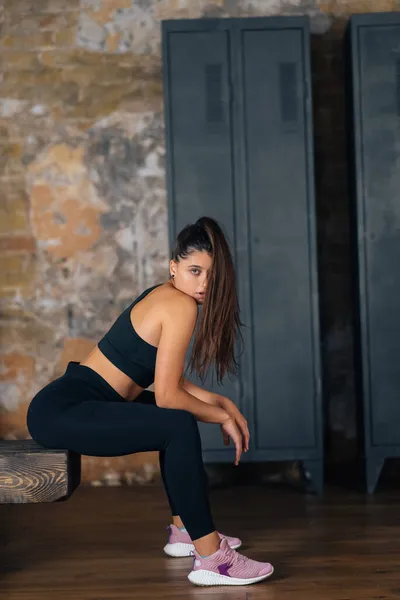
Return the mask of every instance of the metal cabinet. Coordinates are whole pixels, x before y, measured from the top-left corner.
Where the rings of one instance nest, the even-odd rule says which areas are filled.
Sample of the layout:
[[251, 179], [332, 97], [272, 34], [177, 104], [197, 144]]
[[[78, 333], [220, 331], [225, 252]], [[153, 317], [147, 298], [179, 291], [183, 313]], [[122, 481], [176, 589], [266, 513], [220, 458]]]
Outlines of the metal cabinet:
[[[315, 487], [322, 489], [323, 469], [322, 412], [314, 192], [311, 91], [308, 19], [304, 17], [271, 17], [267, 18], [179, 20], [162, 22], [162, 37], [167, 176], [170, 244], [182, 227], [204, 215], [219, 219], [227, 233], [235, 260], [242, 320], [247, 326], [244, 330], [245, 350], [241, 358], [239, 377], [233, 381], [225, 379], [223, 392], [209, 381], [209, 387], [226, 395], [236, 402], [249, 421], [252, 434], [251, 448], [242, 460], [256, 461], [303, 460], [313, 479]], [[232, 461], [232, 451], [223, 447], [219, 426], [201, 425], [205, 461]]]
[[357, 15], [350, 19], [347, 42], [349, 127], [351, 145], [349, 154], [352, 176], [354, 262], [357, 336], [356, 340], [357, 390], [363, 417], [363, 441], [368, 492], [373, 493], [386, 457], [400, 456], [400, 191], [400, 13]]

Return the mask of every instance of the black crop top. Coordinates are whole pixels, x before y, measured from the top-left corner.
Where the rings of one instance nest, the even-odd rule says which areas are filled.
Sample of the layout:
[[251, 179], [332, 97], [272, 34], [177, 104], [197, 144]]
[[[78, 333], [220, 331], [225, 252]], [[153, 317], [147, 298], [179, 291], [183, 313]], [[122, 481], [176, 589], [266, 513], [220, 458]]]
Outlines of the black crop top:
[[146, 290], [120, 314], [109, 330], [98, 343], [98, 347], [105, 356], [117, 367], [140, 386], [146, 388], [154, 382], [154, 378], [157, 348], [141, 338], [134, 329], [130, 320], [130, 311], [135, 305], [160, 284], [158, 284]]

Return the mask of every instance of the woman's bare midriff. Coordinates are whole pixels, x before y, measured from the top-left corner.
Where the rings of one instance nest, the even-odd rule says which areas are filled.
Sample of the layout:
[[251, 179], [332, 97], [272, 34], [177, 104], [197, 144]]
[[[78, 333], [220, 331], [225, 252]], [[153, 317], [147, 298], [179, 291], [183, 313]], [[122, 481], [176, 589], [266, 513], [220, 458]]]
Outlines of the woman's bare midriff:
[[143, 388], [137, 384], [106, 358], [97, 346], [96, 346], [85, 359], [84, 361], [80, 362], [81, 365], [86, 366], [92, 369], [100, 375], [104, 379], [122, 396], [128, 401], [133, 401], [142, 393], [145, 388]]

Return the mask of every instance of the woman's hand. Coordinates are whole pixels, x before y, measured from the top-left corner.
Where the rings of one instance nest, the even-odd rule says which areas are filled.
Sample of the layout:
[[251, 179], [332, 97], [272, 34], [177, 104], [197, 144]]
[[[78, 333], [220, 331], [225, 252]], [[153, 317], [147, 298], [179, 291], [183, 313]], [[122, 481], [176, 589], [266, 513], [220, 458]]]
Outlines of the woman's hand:
[[243, 440], [242, 435], [234, 419], [229, 417], [220, 425], [224, 439], [225, 446], [229, 444], [229, 438], [231, 438], [235, 446], [236, 454], [234, 464], [237, 467], [243, 450]]
[[[228, 414], [234, 421], [241, 434], [243, 438], [243, 449], [246, 453], [249, 449], [249, 443], [250, 435], [248, 427], [247, 421], [233, 402], [229, 399], [225, 397], [221, 396], [219, 400], [219, 404]], [[225, 445], [229, 445], [229, 437], [222, 431], [223, 436]]]

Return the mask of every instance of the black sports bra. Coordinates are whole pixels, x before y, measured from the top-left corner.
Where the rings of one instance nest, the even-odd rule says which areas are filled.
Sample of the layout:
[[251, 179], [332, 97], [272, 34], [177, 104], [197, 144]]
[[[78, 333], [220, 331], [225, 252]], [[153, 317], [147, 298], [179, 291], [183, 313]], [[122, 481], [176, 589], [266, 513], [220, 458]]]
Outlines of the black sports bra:
[[140, 386], [146, 388], [154, 382], [154, 378], [157, 348], [141, 338], [134, 329], [130, 320], [130, 312], [132, 308], [161, 283], [146, 290], [120, 314], [109, 330], [98, 343], [98, 347], [105, 356], [117, 367]]

